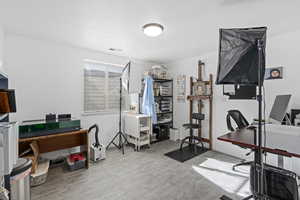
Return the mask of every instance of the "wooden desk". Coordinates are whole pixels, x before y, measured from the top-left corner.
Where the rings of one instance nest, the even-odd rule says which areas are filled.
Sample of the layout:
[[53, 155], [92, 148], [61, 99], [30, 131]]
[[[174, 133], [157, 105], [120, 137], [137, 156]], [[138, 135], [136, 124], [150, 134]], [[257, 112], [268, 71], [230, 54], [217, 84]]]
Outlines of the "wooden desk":
[[[255, 131], [250, 129], [244, 128], [246, 129], [237, 130], [233, 132], [231, 132], [220, 137], [217, 139], [225, 142], [229, 142], [235, 145], [240, 146], [246, 148], [252, 149], [254, 150], [258, 148], [258, 147], [255, 143], [255, 139], [254, 141], [255, 135]], [[290, 152], [285, 149], [277, 149], [266, 146], [266, 147], [261, 148], [263, 149], [263, 151], [270, 153], [288, 157], [296, 157], [300, 158], [300, 154], [298, 153]]]
[[80, 146], [84, 146], [85, 149], [84, 152], [86, 155], [86, 168], [89, 168], [89, 158], [90, 154], [89, 141], [89, 135], [87, 130], [80, 130], [78, 131], [66, 132], [62, 133], [54, 134], [43, 136], [33, 137], [29, 138], [25, 138], [19, 139], [19, 152], [21, 152], [29, 148], [29, 144], [34, 141], [37, 141], [39, 148], [40, 153], [46, 153], [54, 151], [66, 149], [75, 147]]

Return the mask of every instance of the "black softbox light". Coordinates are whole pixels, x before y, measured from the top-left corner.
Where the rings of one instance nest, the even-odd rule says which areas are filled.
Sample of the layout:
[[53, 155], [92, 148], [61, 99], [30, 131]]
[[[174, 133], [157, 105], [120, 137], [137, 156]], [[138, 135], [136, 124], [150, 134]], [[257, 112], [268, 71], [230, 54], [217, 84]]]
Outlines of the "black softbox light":
[[265, 69], [265, 51], [266, 35], [267, 27], [259, 27], [260, 28], [226, 29], [220, 29], [219, 59], [217, 79], [216, 80], [216, 84], [225, 84], [254, 85], [258, 85], [259, 70], [258, 65], [259, 59], [259, 55], [257, 46], [257, 42], [260, 41], [264, 44], [262, 51], [263, 55], [261, 59], [261, 72], [263, 77]]

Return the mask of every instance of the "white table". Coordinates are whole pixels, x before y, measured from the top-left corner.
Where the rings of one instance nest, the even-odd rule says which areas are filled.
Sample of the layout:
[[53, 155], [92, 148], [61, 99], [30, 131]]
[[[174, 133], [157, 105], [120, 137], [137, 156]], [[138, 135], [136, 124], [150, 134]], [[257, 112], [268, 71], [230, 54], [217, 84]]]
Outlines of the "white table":
[[152, 133], [152, 123], [151, 116], [146, 115], [142, 114], [126, 113], [123, 114], [124, 120], [124, 130], [125, 134], [129, 137], [127, 137], [128, 142], [134, 144], [135, 146], [135, 150], [139, 151], [141, 146], [146, 145], [150, 146], [150, 140]]

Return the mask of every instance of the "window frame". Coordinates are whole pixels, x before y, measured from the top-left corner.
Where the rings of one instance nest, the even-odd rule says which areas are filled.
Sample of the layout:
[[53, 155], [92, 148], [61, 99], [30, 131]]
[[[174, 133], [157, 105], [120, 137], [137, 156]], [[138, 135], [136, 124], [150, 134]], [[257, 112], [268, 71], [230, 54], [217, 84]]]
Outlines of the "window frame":
[[[83, 62], [83, 72], [82, 77], [83, 81], [82, 94], [82, 103], [83, 101], [82, 107], [83, 111], [82, 114], [83, 116], [94, 115], [108, 115], [117, 114], [119, 111], [119, 109], [108, 109], [108, 103], [106, 100], [105, 105], [105, 110], [95, 110], [89, 111], [85, 110], [85, 74], [86, 64], [88, 64], [88, 63], [97, 65], [97, 64], [101, 65], [105, 65], [109, 67], [119, 67], [121, 72], [123, 70], [124, 66], [120, 64], [117, 64], [104, 62], [93, 60], [88, 59], [84, 59]], [[108, 81], [109, 83], [108, 76], [109, 72], [114, 72], [112, 71], [106, 70], [105, 73], [105, 98], [109, 97], [108, 96]]]

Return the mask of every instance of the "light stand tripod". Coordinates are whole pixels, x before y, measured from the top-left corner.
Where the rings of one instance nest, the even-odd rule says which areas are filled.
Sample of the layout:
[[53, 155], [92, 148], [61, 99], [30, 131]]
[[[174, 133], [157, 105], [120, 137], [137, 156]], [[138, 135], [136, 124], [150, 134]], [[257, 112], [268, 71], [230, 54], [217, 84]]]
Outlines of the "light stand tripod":
[[[254, 155], [253, 177], [253, 194], [243, 199], [244, 200], [254, 199], [257, 200], [263, 200], [267, 198], [264, 194], [264, 177], [263, 173], [264, 173], [263, 165], [264, 165], [262, 157], [263, 153], [262, 152], [262, 101], [262, 92], [264, 75], [264, 71], [262, 70], [263, 66], [263, 53], [264, 45], [263, 41], [258, 39], [256, 42], [257, 42], [258, 59], [258, 94], [257, 98], [258, 102], [258, 128], [253, 128], [254, 134], [254, 144], [258, 146], [254, 149], [255, 157]], [[228, 196], [223, 196], [219, 199], [224, 200], [231, 200]]]
[[[117, 148], [122, 150], [122, 154], [124, 154], [124, 145], [128, 143], [127, 139], [125, 135], [122, 131], [122, 78], [120, 78], [120, 94], [119, 111], [119, 131], [117, 133], [108, 145], [107, 148], [107, 150], [110, 146], [112, 144], [117, 147]], [[115, 140], [118, 139], [118, 144], [115, 143]]]
[[[254, 144], [258, 144], [257, 148], [255, 149], [254, 164], [253, 190], [253, 194], [243, 199], [243, 200], [247, 200], [252, 198], [257, 200], [261, 200], [265, 199], [264, 194], [264, 186], [263, 165], [264, 165], [262, 157], [263, 153], [262, 152], [262, 97], [263, 77], [264, 79], [262, 68], [262, 61], [263, 49], [264, 45], [262, 41], [261, 40], [257, 40], [258, 60], [258, 94], [257, 98], [258, 102], [258, 131], [254, 130]], [[258, 137], [258, 142], [257, 140]]]

